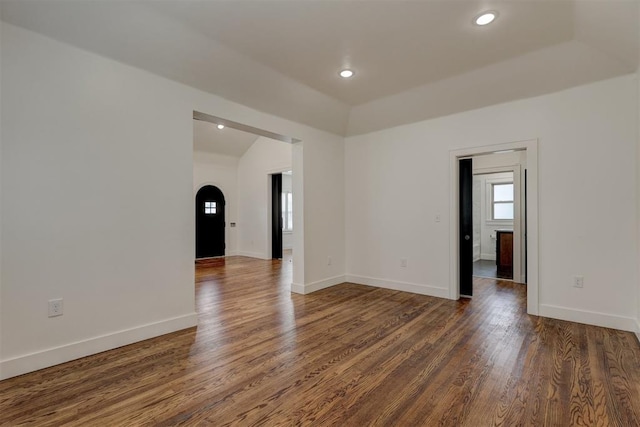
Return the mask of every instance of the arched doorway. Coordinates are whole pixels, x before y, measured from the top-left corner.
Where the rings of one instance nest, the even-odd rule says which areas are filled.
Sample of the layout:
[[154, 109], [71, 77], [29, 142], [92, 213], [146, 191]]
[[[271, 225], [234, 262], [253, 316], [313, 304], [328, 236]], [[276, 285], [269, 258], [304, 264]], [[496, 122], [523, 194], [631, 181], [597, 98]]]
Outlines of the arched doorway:
[[222, 191], [216, 186], [208, 185], [203, 187], [197, 192], [195, 205], [196, 219], [196, 258], [203, 258], [221, 256], [225, 256], [225, 200]]

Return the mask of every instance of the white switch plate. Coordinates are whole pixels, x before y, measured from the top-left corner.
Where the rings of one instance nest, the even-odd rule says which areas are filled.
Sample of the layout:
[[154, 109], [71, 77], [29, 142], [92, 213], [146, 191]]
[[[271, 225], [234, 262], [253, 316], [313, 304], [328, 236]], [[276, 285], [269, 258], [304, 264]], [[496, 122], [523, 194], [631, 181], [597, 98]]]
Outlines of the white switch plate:
[[435, 217], [435, 222], [441, 222], [441, 215], [439, 214], [438, 213]]
[[401, 267], [407, 267], [407, 259], [401, 259], [400, 264]]
[[55, 317], [63, 315], [63, 299], [61, 298], [59, 299], [53, 299], [48, 301], [48, 317]]
[[584, 284], [584, 277], [582, 276], [574, 276], [574, 284], [573, 286], [577, 288], [583, 288]]

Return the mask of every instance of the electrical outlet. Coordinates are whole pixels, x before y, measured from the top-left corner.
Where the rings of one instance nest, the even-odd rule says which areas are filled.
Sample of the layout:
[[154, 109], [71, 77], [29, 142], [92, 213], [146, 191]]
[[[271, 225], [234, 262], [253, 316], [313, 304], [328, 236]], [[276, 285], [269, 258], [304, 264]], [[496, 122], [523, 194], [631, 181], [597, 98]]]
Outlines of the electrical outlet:
[[59, 299], [53, 299], [48, 301], [48, 317], [54, 317], [63, 315], [63, 299], [61, 298]]
[[408, 263], [407, 264], [407, 259], [401, 259], [400, 262], [400, 266], [404, 268], [406, 268]]
[[584, 277], [582, 276], [574, 276], [574, 282], [573, 286], [577, 288], [583, 288], [584, 282]]

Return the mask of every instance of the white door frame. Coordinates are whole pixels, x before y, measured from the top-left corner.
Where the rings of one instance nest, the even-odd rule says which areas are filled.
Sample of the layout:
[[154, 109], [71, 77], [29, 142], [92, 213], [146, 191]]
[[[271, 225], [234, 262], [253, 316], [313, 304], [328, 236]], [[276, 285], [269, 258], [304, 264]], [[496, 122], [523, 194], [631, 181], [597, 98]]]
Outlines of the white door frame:
[[527, 158], [527, 254], [527, 314], [538, 315], [539, 311], [539, 293], [538, 242], [539, 238], [538, 221], [538, 139], [485, 146], [460, 149], [450, 151], [450, 238], [450, 269], [449, 292], [450, 299], [460, 299], [459, 285], [459, 159], [511, 150], [526, 150]]

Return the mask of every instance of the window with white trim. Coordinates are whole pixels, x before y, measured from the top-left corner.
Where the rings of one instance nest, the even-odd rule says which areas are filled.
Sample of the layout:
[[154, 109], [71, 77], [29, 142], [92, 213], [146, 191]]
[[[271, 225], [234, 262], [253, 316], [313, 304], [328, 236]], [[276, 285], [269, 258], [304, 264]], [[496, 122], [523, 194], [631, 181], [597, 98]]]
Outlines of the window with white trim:
[[283, 231], [293, 231], [293, 224], [292, 201], [292, 192], [282, 192], [282, 203], [283, 225]]
[[513, 181], [509, 183], [497, 183], [491, 184], [491, 205], [492, 209], [491, 214], [491, 219], [496, 220], [514, 220], [514, 186]]

